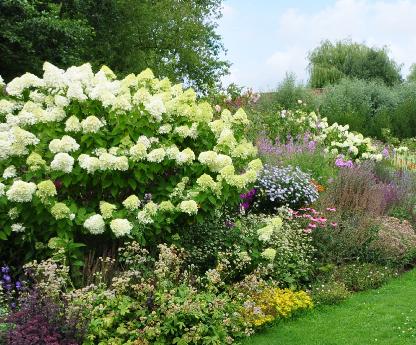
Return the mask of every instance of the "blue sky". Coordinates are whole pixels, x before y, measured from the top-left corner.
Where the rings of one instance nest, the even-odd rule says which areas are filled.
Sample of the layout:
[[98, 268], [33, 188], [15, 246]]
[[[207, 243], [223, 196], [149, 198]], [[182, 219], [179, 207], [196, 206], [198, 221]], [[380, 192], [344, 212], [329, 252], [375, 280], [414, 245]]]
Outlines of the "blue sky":
[[225, 83], [235, 82], [240, 85], [252, 87], [256, 90], [268, 90], [274, 88], [284, 77], [287, 72], [294, 72], [300, 81], [307, 81], [307, 53], [325, 39], [335, 40], [347, 38], [373, 46], [387, 46], [392, 57], [398, 62], [403, 64], [402, 73], [406, 75], [411, 64], [416, 61], [416, 0], [300, 0], [296, 1], [280, 0], [224, 0], [223, 17], [220, 21], [218, 31], [228, 52], [226, 57], [232, 63], [231, 74], [224, 79]]

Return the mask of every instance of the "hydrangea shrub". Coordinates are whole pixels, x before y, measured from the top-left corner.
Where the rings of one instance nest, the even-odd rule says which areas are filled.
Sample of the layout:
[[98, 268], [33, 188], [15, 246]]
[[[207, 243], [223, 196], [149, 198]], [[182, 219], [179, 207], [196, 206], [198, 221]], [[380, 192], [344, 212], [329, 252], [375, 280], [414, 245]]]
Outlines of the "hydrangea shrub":
[[213, 108], [206, 102], [197, 102], [196, 93], [191, 89], [184, 90], [181, 84], [172, 85], [168, 79], [157, 80], [149, 69], [137, 75], [131, 74], [120, 80], [105, 66], [95, 74], [89, 64], [62, 70], [45, 62], [43, 78], [27, 73], [5, 85], [6, 94], [0, 102], [0, 239], [7, 239], [12, 232], [19, 233], [23, 238], [44, 243], [52, 236], [65, 236], [76, 233], [95, 235], [106, 233], [116, 238], [130, 236], [141, 238], [154, 231], [146, 230], [151, 227], [157, 232], [166, 231], [173, 222], [193, 218], [202, 219], [204, 215], [225, 204], [238, 203], [239, 193], [255, 182], [262, 165], [256, 157], [256, 148], [244, 137], [249, 121], [243, 110], [232, 113], [226, 110], [214, 117]]

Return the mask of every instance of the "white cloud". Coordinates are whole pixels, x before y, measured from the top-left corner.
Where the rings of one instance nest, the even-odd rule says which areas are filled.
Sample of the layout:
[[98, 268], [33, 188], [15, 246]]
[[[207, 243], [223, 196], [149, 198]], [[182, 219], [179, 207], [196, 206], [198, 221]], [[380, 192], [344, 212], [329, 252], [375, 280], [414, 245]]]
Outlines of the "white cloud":
[[239, 66], [240, 73], [234, 77], [242, 83], [255, 86], [257, 90], [276, 85], [278, 81], [282, 79], [287, 71], [295, 72], [301, 80], [307, 80], [307, 54], [323, 40], [328, 39], [334, 41], [348, 38], [354, 41], [378, 47], [388, 46], [391, 56], [396, 62], [404, 64], [403, 74], [406, 75], [411, 64], [416, 61], [416, 1], [400, 0], [387, 2], [382, 0], [338, 0], [332, 4], [314, 12], [307, 12], [292, 6], [279, 15], [274, 26], [274, 32], [270, 33], [270, 42], [275, 42], [276, 48], [263, 53], [263, 61], [258, 63], [255, 73], [242, 74], [243, 68]]

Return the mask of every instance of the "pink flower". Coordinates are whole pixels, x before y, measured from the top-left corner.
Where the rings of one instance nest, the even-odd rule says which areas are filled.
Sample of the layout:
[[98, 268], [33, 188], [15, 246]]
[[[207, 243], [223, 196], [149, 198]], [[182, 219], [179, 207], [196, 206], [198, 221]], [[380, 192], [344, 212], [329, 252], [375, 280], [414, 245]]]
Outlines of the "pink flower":
[[336, 211], [336, 208], [326, 208], [327, 211], [334, 212]]
[[303, 230], [305, 231], [304, 232], [308, 234], [312, 232], [312, 229], [308, 228]]
[[309, 223], [308, 226], [309, 228], [314, 229], [318, 226], [317, 225], [312, 223]]
[[336, 227], [339, 225], [335, 222], [331, 222], [331, 226]]

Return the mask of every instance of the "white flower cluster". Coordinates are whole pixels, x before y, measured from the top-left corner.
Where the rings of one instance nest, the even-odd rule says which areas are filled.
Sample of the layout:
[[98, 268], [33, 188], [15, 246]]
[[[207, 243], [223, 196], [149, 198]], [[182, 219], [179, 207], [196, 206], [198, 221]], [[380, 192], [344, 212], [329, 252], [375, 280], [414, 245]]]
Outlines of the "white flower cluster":
[[12, 186], [10, 187], [6, 193], [7, 198], [9, 201], [22, 203], [25, 202], [30, 202], [32, 199], [32, 197], [38, 187], [33, 182], [29, 182], [29, 183], [19, 180], [13, 182]]
[[292, 130], [294, 129], [299, 133], [311, 133], [316, 141], [323, 144], [328, 152], [334, 155], [338, 155], [342, 154], [344, 157], [351, 158], [355, 160], [364, 159], [381, 160], [382, 156], [372, 144], [370, 138], [364, 138], [362, 134], [350, 132], [348, 125], [343, 126], [336, 123], [329, 125], [327, 118], [321, 118], [313, 112], [308, 114], [302, 110], [298, 110], [292, 111], [284, 110], [280, 112], [280, 119], [285, 127]]
[[80, 146], [79, 145], [74, 138], [73, 138], [69, 136], [65, 135], [60, 139], [53, 139], [49, 144], [49, 150], [53, 153], [65, 152], [66, 153], [78, 150]]
[[[262, 167], [261, 161], [255, 158], [257, 150], [244, 136], [244, 129], [249, 123], [246, 113], [240, 109], [234, 114], [225, 109], [214, 118], [214, 111], [207, 102], [197, 102], [197, 95], [192, 89], [184, 90], [181, 84], [173, 85], [167, 79], [157, 80], [150, 70], [118, 80], [113, 72], [105, 65], [95, 74], [89, 64], [63, 70], [45, 62], [43, 78], [27, 73], [6, 85], [7, 99], [0, 99], [0, 160], [2, 175], [0, 186], [0, 197], [6, 195], [9, 202], [28, 202], [37, 197], [55, 220], [74, 219], [75, 215], [71, 211], [80, 195], [71, 197], [71, 188], [76, 188], [75, 184], [86, 179], [94, 179], [94, 186], [99, 185], [102, 172], [118, 175], [115, 184], [128, 185], [132, 188], [131, 195], [124, 200], [99, 203], [99, 207], [85, 206], [89, 218], [82, 218], [72, 224], [82, 224], [92, 234], [103, 234], [107, 224], [117, 238], [128, 235], [137, 223], [144, 225], [183, 215], [193, 216], [202, 210], [210, 210], [211, 204], [197, 204], [199, 193], [215, 195], [215, 200], [221, 200], [223, 187], [227, 185], [236, 190], [242, 190], [255, 181]], [[170, 175], [183, 174], [182, 179], [176, 186], [169, 186], [164, 194], [157, 192], [156, 202], [147, 200], [136, 191], [153, 185], [161, 175], [161, 169]], [[17, 219], [20, 215], [8, 206], [5, 211]], [[65, 194], [65, 203], [59, 201], [62, 190]], [[16, 231], [25, 227], [14, 221]], [[70, 179], [62, 174], [72, 174]], [[98, 200], [92, 200], [92, 204], [97, 205]], [[113, 186], [101, 186], [104, 190]], [[85, 176], [75, 176], [81, 172]], [[140, 182], [140, 189], [135, 187]]]

